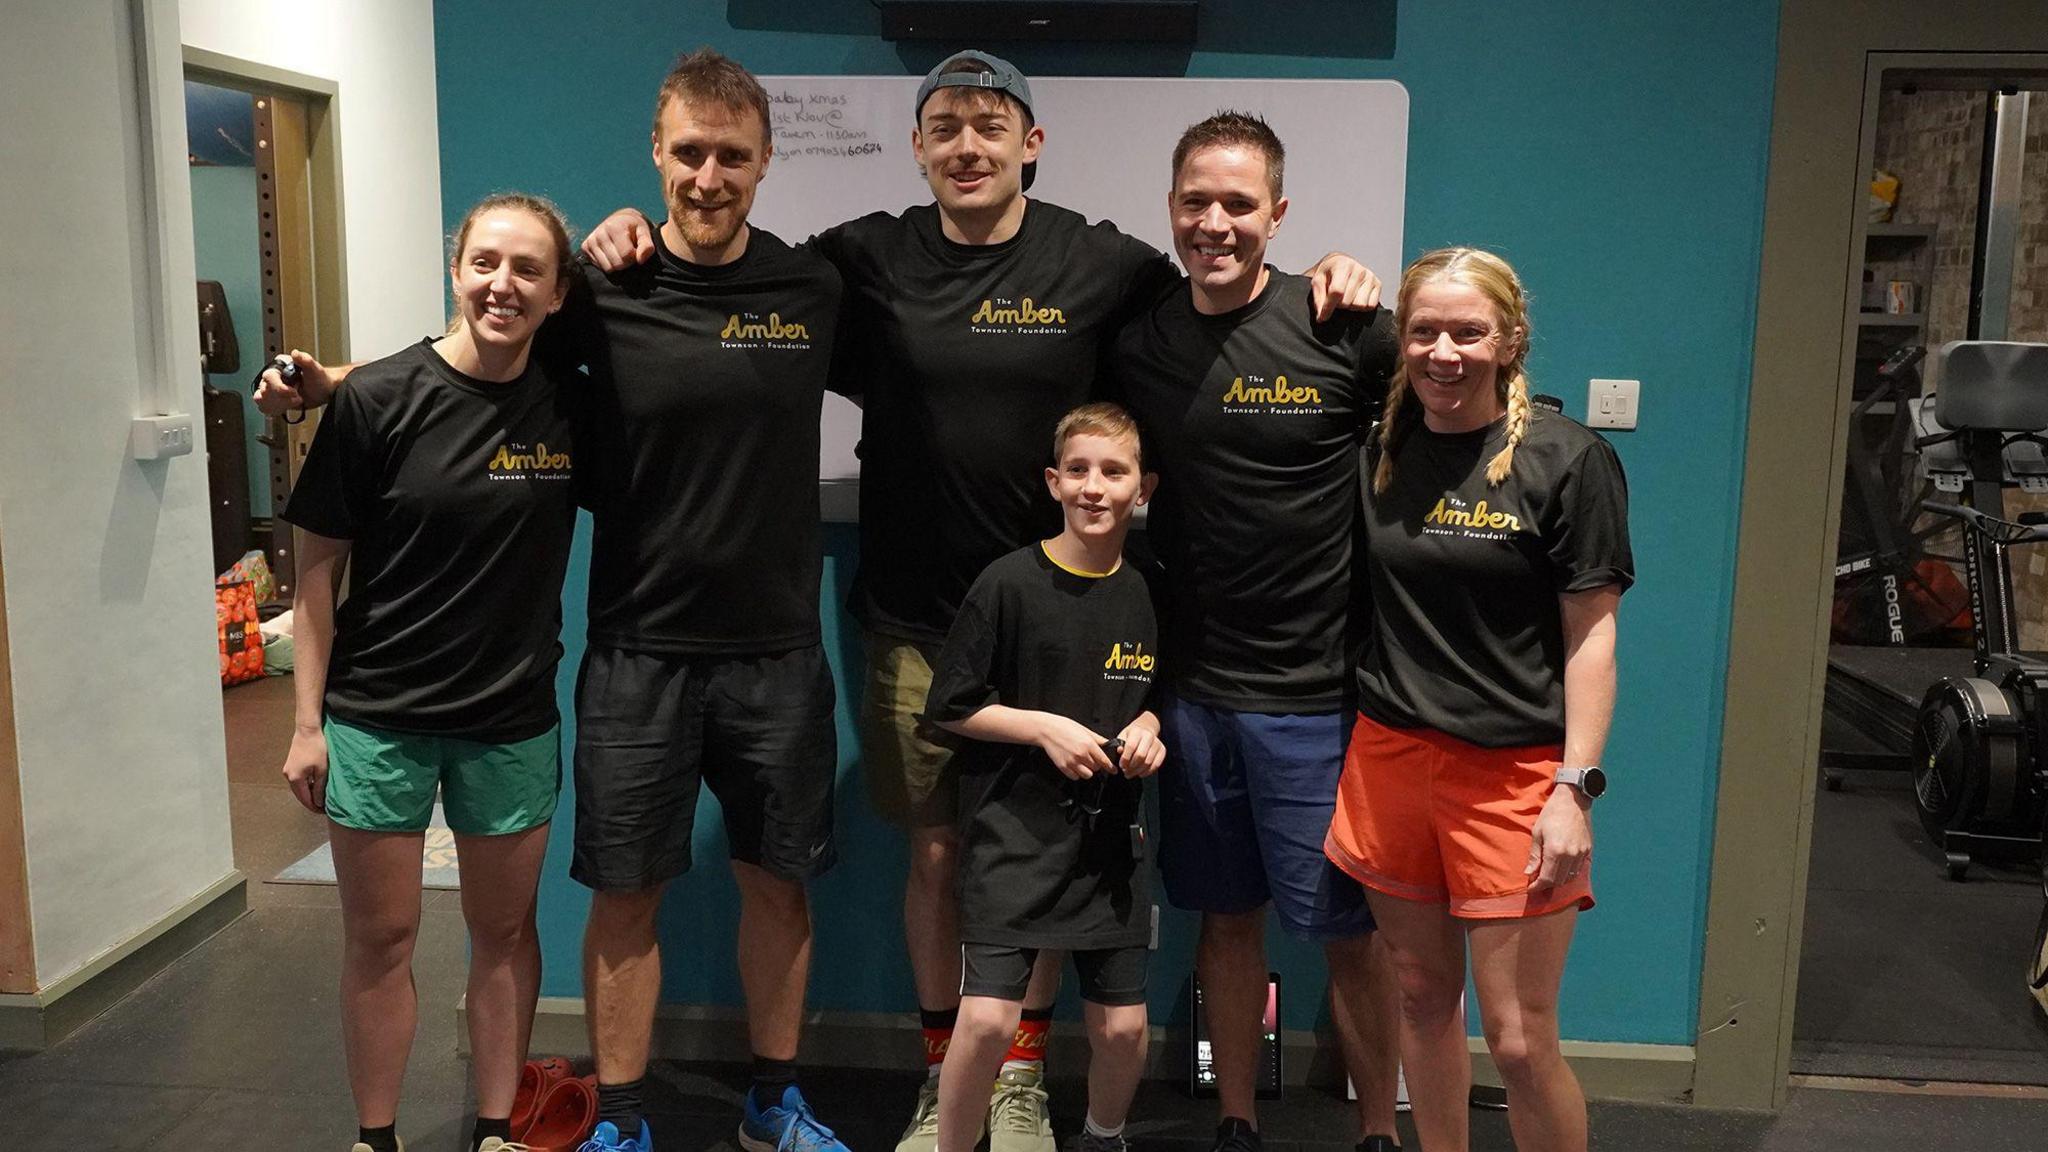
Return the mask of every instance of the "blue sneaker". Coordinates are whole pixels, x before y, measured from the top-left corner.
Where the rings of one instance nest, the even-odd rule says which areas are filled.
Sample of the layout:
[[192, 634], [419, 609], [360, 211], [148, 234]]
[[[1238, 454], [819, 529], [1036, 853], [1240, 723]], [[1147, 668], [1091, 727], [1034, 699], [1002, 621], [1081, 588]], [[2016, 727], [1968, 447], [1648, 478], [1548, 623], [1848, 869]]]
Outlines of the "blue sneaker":
[[637, 1139], [623, 1139], [616, 1125], [608, 1121], [598, 1123], [589, 1139], [579, 1146], [577, 1152], [652, 1152], [651, 1134], [647, 1124], [643, 1119]]
[[819, 1122], [794, 1084], [785, 1088], [780, 1105], [758, 1109], [752, 1091], [747, 1091], [744, 1117], [738, 1133], [739, 1144], [747, 1152], [851, 1152], [828, 1127]]

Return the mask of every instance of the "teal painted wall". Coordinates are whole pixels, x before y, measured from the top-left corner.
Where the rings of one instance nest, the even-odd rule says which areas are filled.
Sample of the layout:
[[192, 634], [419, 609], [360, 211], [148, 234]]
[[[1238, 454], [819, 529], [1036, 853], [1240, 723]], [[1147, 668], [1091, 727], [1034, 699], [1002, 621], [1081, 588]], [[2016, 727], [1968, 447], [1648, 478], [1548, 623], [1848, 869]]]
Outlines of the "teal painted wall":
[[[1694, 1038], [1723, 691], [1777, 23], [1776, 0], [1662, 6], [1622, 0], [1440, 4], [1305, 0], [1285, 25], [1254, 0], [1210, 0], [1196, 49], [1024, 45], [1007, 54], [1031, 73], [1392, 78], [1407, 86], [1412, 103], [1405, 231], [1408, 254], [1453, 241], [1494, 247], [1515, 262], [1532, 290], [1534, 381], [1582, 415], [1588, 377], [1641, 378], [1641, 430], [1613, 436], [1630, 476], [1639, 582], [1622, 610], [1622, 701], [1606, 761], [1619, 783], [1597, 813], [1597, 910], [1584, 918], [1564, 987], [1564, 1032], [1577, 1039], [1683, 1044]], [[451, 226], [472, 200], [514, 186], [551, 195], [585, 228], [618, 204], [660, 205], [646, 145], [654, 88], [675, 52], [709, 42], [760, 72], [917, 73], [944, 49], [882, 42], [868, 5], [817, 0], [731, 0], [724, 5], [625, 0], [598, 7], [440, 0], [435, 11], [444, 201]], [[835, 608], [855, 560], [849, 531], [828, 534], [826, 620], [841, 687], [844, 863], [816, 887], [819, 933], [812, 1002], [821, 1009], [908, 1009], [909, 979], [900, 944], [901, 845], [866, 812], [845, 707], [858, 643]], [[666, 995], [676, 1002], [738, 1003], [731, 951], [736, 900], [715, 830], [699, 843], [699, 869], [678, 886], [664, 914]], [[542, 894], [548, 994], [575, 995], [584, 893], [565, 876], [570, 812], [566, 797]], [[1306, 1028], [1320, 1018], [1320, 955], [1280, 940], [1273, 955], [1288, 979], [1287, 1025]], [[1154, 1013], [1172, 1016], [1191, 954], [1192, 919], [1170, 912], [1155, 969]], [[581, 653], [581, 550], [568, 593], [572, 657]], [[1290, 148], [1343, 147], [1342, 131]]]
[[242, 395], [252, 516], [268, 517], [271, 497], [268, 448], [257, 441], [265, 423], [249, 397], [248, 382], [263, 359], [257, 177], [254, 167], [191, 167], [195, 254], [198, 279], [221, 281], [227, 297], [243, 367], [235, 373], [208, 373], [209, 385]]

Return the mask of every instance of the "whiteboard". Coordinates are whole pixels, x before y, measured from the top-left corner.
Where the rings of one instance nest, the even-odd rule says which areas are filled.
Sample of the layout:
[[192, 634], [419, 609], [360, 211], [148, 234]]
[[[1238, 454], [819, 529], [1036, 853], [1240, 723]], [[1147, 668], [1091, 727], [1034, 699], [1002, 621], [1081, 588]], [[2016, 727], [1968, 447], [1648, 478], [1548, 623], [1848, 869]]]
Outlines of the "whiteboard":
[[[1286, 145], [1285, 190], [1291, 207], [1269, 249], [1269, 261], [1288, 271], [1303, 271], [1327, 251], [1344, 251], [1371, 267], [1391, 288], [1400, 270], [1409, 107], [1406, 89], [1396, 81], [1043, 77], [1031, 81], [1037, 122], [1047, 134], [1029, 197], [1055, 203], [1095, 220], [1102, 219], [1172, 255], [1167, 212], [1172, 148], [1186, 127], [1226, 108], [1264, 116]], [[913, 103], [920, 76], [763, 76], [770, 97], [775, 151], [753, 208], [752, 220], [792, 242], [871, 211], [897, 212], [932, 199], [912, 156]], [[820, 479], [843, 482], [857, 478], [858, 409], [836, 396], [825, 398]]]

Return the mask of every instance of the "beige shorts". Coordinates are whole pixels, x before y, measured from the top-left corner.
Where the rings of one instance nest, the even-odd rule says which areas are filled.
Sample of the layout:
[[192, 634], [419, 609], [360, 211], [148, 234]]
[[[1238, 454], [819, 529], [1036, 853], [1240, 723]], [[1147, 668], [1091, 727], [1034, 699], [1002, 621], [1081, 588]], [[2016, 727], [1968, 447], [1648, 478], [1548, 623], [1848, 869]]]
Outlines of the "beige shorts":
[[937, 646], [871, 632], [865, 635], [867, 659], [858, 730], [863, 767], [872, 806], [886, 822], [908, 829], [951, 825], [957, 820], [958, 784], [952, 765], [957, 739], [916, 719], [925, 709]]

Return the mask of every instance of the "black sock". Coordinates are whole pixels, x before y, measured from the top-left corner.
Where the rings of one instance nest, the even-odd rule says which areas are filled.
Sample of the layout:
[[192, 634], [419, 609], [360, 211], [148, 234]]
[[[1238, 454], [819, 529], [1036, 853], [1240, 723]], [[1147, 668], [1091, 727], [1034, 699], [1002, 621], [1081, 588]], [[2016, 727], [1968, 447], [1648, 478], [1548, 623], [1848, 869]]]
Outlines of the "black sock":
[[643, 1078], [629, 1082], [614, 1084], [598, 1083], [598, 1122], [610, 1121], [617, 1127], [621, 1136], [627, 1139], [637, 1139], [643, 1122]]
[[1053, 1018], [1054, 1009], [1051, 1005], [1041, 1009], [1024, 1008], [1021, 1013], [1021, 1020], [1031, 1020], [1048, 1021]]
[[920, 1027], [927, 1029], [952, 1029], [956, 1027], [959, 1010], [957, 1006], [940, 1012], [919, 1007]]
[[398, 1152], [398, 1145], [395, 1133], [395, 1125], [388, 1125], [379, 1128], [359, 1127], [358, 1142], [368, 1146], [374, 1152]]
[[511, 1138], [511, 1127], [509, 1118], [490, 1119], [479, 1115], [476, 1120], [471, 1140], [472, 1152], [487, 1139], [494, 1136], [503, 1141], [509, 1142]]
[[796, 1061], [773, 1059], [755, 1055], [753, 1059], [753, 1066], [751, 1094], [757, 1108], [764, 1109], [781, 1105], [786, 1088], [794, 1084], [796, 1080]]

